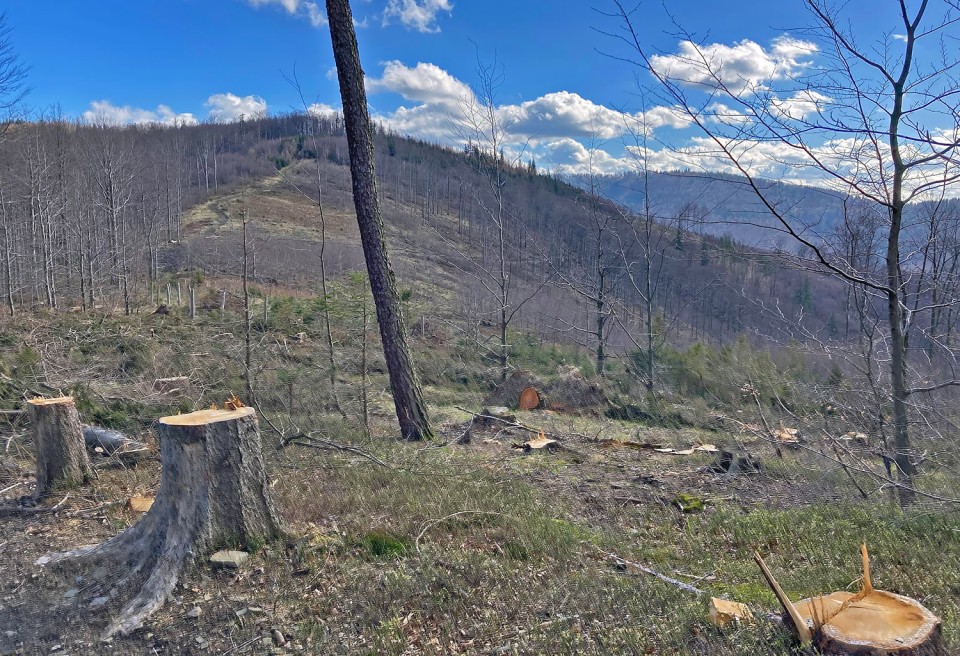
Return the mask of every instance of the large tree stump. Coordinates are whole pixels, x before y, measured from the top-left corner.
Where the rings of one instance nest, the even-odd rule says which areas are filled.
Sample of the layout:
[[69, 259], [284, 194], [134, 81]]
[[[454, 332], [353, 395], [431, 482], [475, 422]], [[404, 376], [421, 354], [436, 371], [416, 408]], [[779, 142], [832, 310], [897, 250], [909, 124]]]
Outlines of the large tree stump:
[[[141, 521], [115, 537], [99, 545], [41, 558], [37, 564], [58, 563], [61, 568], [88, 569], [95, 581], [83, 598], [92, 608], [129, 599], [107, 627], [105, 637], [121, 632], [128, 633], [140, 627], [145, 619], [162, 604], [175, 585], [188, 559], [222, 546], [253, 546], [280, 535], [280, 524], [272, 502], [263, 463], [258, 423], [253, 408], [243, 406], [233, 409], [214, 409], [161, 418], [158, 427], [162, 468], [161, 483], [153, 505]], [[131, 598], [130, 591], [139, 589]]]
[[49, 493], [55, 485], [68, 486], [87, 481], [91, 472], [91, 466], [87, 453], [78, 413], [73, 397], [28, 400], [27, 406], [34, 434], [37, 467], [35, 497], [40, 498]]
[[849, 656], [922, 656], [940, 654], [940, 619], [914, 599], [885, 591], [872, 589], [858, 594], [842, 591], [799, 601], [795, 605], [801, 617], [813, 631], [814, 642], [824, 654], [843, 654]]

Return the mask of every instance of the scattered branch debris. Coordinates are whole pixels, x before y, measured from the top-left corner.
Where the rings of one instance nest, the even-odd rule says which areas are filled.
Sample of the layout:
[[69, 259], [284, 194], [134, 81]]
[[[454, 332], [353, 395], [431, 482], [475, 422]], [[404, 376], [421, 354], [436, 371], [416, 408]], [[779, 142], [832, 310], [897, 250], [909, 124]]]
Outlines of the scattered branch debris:
[[608, 552], [601, 552], [616, 565], [619, 569], [632, 573], [640, 573], [654, 577], [661, 581], [674, 586], [684, 591], [699, 595], [705, 595], [704, 591], [686, 583], [659, 573], [639, 563], [625, 559], [615, 554]]

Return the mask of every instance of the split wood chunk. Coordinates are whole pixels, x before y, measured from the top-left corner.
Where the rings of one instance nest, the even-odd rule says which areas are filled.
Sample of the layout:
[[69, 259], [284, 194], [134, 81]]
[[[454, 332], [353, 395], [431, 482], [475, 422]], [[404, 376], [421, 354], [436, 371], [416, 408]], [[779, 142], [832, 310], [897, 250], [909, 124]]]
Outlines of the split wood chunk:
[[149, 511], [153, 504], [155, 499], [151, 496], [138, 496], [140, 495], [130, 497], [127, 502], [127, 506], [132, 512], [145, 513]]
[[28, 401], [27, 406], [34, 433], [37, 468], [35, 497], [39, 498], [49, 493], [54, 486], [72, 485], [86, 481], [92, 472], [77, 409], [73, 398], [68, 396], [48, 399], [39, 398]]
[[[843, 591], [799, 601], [795, 605], [798, 612], [811, 629], [815, 629], [815, 643], [825, 653], [858, 656], [874, 656], [894, 654], [903, 656], [936, 653], [940, 630], [940, 619], [915, 600], [898, 594], [879, 590], [871, 590], [862, 595]], [[821, 624], [824, 617], [829, 619]]]
[[136, 630], [150, 614], [160, 607], [173, 589], [186, 562], [223, 545], [253, 545], [280, 535], [281, 528], [271, 497], [263, 462], [261, 442], [255, 410], [250, 407], [240, 407], [234, 410], [214, 409], [161, 418], [158, 425], [162, 469], [160, 486], [153, 504], [140, 521], [122, 533], [99, 545], [41, 558], [37, 564], [57, 563], [62, 568], [102, 568], [113, 575], [85, 592], [98, 607], [105, 599], [129, 600], [105, 630], [104, 637]]
[[748, 606], [742, 603], [718, 598], [710, 598], [709, 619], [716, 626], [720, 628], [724, 628], [734, 623], [738, 624], [743, 623], [750, 623], [754, 621], [754, 617]]

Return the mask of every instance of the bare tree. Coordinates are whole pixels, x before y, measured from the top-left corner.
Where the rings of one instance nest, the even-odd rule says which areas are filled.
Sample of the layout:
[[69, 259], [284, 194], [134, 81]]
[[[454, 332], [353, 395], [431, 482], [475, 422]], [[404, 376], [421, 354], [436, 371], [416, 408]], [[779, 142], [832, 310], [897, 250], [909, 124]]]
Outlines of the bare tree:
[[12, 121], [19, 117], [21, 109], [22, 102], [29, 90], [26, 86], [27, 68], [20, 60], [13, 47], [11, 33], [11, 28], [7, 22], [7, 15], [5, 11], [0, 16], [0, 138], [6, 133]]
[[371, 124], [368, 113], [363, 74], [349, 0], [326, 0], [327, 11], [341, 94], [349, 149], [354, 201], [371, 288], [376, 307], [383, 348], [402, 437], [409, 440], [417, 440], [433, 436], [427, 409], [407, 345], [400, 299], [388, 255], [377, 187]]
[[[697, 153], [739, 173], [772, 216], [775, 228], [802, 245], [801, 259], [885, 301], [885, 347], [889, 360], [889, 397], [893, 418], [893, 458], [897, 466], [900, 501], [907, 504], [913, 499], [917, 456], [910, 441], [908, 410], [910, 396], [960, 384], [956, 379], [912, 385], [907, 346], [916, 315], [954, 304], [955, 300], [925, 301], [911, 308], [911, 273], [919, 266], [913, 252], [906, 250], [908, 207], [952, 185], [958, 178], [956, 118], [960, 113], [955, 68], [960, 62], [951, 48], [930, 44], [931, 57], [925, 62], [918, 57], [920, 42], [956, 38], [956, 2], [923, 0], [914, 7], [900, 0], [898, 22], [882, 34], [879, 43], [865, 44], [843, 15], [844, 5], [823, 0], [804, 0], [814, 22], [807, 33], [820, 57], [817, 66], [799, 73], [785, 72], [775, 80], [759, 82], [741, 77], [680, 28], [691, 49], [677, 67], [654, 55], [635, 29], [635, 13], [619, 0], [612, 0], [622, 29], [617, 36], [632, 50], [631, 61], [654, 76], [663, 95], [705, 135], [710, 151]], [[883, 270], [878, 272], [857, 267], [775, 196], [774, 187], [759, 178], [750, 158], [755, 148], [773, 144], [779, 151], [772, 159], [793, 175], [808, 173], [847, 196], [875, 205], [882, 214]], [[932, 17], [934, 4], [943, 12]]]

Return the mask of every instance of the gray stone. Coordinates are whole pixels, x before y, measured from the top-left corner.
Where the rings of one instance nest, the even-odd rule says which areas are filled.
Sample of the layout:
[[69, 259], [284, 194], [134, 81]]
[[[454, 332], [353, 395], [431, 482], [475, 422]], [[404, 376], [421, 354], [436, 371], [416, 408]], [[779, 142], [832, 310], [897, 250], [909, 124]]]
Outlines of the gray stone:
[[195, 619], [200, 617], [201, 613], [201, 608], [198, 606], [194, 606], [191, 610], [187, 612], [185, 616], [188, 618]]
[[95, 598], [90, 602], [89, 607], [92, 608], [96, 608], [105, 605], [109, 600], [109, 596], [100, 596]]
[[238, 569], [243, 562], [249, 557], [249, 553], [243, 551], [231, 550], [225, 550], [214, 553], [210, 558], [210, 563], [214, 566], [219, 568], [234, 569]]
[[65, 599], [72, 599], [76, 597], [79, 593], [79, 589], [75, 588], [68, 589], [63, 595]]

